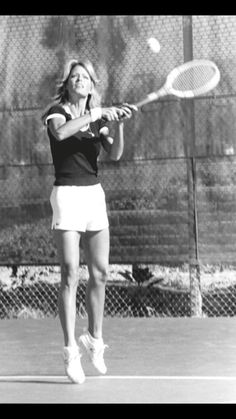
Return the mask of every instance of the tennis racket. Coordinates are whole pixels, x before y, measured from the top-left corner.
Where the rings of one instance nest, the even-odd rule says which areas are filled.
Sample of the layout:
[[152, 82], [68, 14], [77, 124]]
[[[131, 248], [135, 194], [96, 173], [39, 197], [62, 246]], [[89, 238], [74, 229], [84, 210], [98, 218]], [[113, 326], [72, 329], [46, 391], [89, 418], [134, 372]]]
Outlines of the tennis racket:
[[196, 60], [189, 61], [175, 68], [169, 73], [163, 86], [158, 90], [149, 94], [142, 100], [136, 103], [135, 106], [139, 108], [160, 98], [167, 95], [173, 95], [182, 98], [193, 98], [204, 94], [215, 88], [219, 82], [220, 78], [220, 72], [215, 63], [209, 60], [195, 59]]

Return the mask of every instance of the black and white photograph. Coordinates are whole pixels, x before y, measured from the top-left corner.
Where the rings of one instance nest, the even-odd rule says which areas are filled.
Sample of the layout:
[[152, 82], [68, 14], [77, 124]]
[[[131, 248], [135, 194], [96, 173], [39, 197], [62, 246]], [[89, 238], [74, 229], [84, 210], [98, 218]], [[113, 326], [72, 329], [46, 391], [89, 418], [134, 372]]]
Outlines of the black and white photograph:
[[83, 14], [79, 15], [0, 15], [0, 320], [0, 404], [52, 404], [127, 405], [236, 404], [236, 15]]

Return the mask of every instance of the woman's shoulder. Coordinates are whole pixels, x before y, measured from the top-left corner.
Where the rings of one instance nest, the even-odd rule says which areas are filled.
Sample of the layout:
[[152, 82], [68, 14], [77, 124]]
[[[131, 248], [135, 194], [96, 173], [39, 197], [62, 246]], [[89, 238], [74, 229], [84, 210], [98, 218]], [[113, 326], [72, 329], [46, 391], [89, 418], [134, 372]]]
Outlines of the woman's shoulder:
[[60, 117], [65, 119], [63, 120], [69, 120], [70, 118], [70, 117], [66, 112], [62, 105], [57, 103], [53, 103], [48, 106], [47, 110], [43, 113], [42, 118], [44, 125], [47, 125], [48, 121], [53, 118], [56, 117]]
[[63, 105], [59, 104], [52, 104], [49, 108], [47, 112], [47, 115], [50, 115], [55, 113], [59, 113], [63, 115], [67, 114], [66, 113], [65, 109], [64, 109]]

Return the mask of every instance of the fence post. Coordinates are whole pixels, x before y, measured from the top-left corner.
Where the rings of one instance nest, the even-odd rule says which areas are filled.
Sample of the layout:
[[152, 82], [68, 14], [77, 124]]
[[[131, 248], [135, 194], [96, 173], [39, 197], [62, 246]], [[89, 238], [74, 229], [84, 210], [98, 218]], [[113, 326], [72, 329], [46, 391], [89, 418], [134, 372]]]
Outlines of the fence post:
[[199, 264], [193, 265], [195, 264], [190, 264], [189, 268], [190, 274], [190, 290], [191, 310], [191, 317], [202, 317], [202, 296], [201, 292], [200, 273], [200, 269]]
[[[189, 237], [189, 264], [190, 286], [191, 317], [202, 317], [202, 301], [200, 281], [200, 273], [198, 249], [198, 230], [197, 211], [196, 188], [196, 175], [195, 142], [195, 117], [194, 100], [187, 100], [183, 106], [185, 107], [184, 112], [186, 122], [184, 132], [185, 151], [187, 172], [188, 194], [188, 215]], [[193, 48], [192, 25], [192, 16], [183, 16], [183, 46], [184, 60], [185, 62], [193, 59]]]

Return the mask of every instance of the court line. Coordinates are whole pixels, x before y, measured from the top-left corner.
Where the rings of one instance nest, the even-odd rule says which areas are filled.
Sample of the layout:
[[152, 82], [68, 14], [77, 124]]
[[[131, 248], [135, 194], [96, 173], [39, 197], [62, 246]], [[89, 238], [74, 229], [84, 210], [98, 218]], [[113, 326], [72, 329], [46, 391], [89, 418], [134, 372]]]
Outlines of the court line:
[[[107, 375], [103, 376], [86, 376], [86, 380], [98, 380], [96, 379], [103, 380], [105, 379], [110, 380], [221, 380], [234, 381], [236, 380], [236, 376], [157, 376], [129, 375]], [[0, 376], [0, 381], [16, 381], [45, 380], [63, 380], [68, 381], [68, 379], [65, 375], [61, 376], [53, 375], [6, 375], [4, 376]]]
[[234, 400], [224, 401], [220, 403], [227, 404], [236, 404], [236, 399]]

